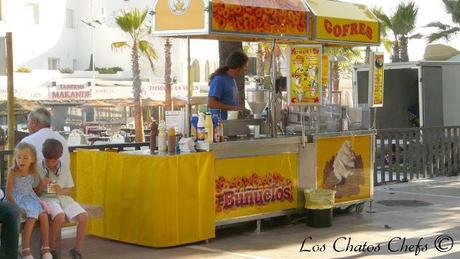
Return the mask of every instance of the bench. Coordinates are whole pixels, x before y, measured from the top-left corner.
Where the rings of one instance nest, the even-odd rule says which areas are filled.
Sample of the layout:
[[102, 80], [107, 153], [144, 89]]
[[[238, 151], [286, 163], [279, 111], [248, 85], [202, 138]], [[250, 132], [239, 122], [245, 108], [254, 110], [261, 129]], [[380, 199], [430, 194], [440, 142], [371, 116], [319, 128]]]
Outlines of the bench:
[[[32, 233], [31, 240], [31, 248], [34, 258], [40, 258], [40, 231], [38, 227], [38, 224], [35, 224], [36, 227], [34, 229]], [[103, 207], [99, 205], [87, 204], [80, 204], [87, 212], [89, 216], [89, 219], [98, 219], [103, 217]], [[61, 256], [61, 243], [62, 239], [60, 233], [59, 235], [56, 242], [56, 248], [59, 259]], [[65, 222], [62, 227], [71, 227], [76, 226], [76, 222]]]

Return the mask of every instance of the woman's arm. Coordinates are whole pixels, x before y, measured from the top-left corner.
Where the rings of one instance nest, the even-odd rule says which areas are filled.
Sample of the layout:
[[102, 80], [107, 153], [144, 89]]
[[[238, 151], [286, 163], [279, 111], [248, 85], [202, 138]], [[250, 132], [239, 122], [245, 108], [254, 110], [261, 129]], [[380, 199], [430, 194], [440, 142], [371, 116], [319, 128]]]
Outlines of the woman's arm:
[[245, 108], [243, 107], [237, 106], [227, 105], [219, 101], [216, 97], [212, 96], [208, 96], [208, 102], [207, 104], [208, 108], [225, 110], [228, 111], [245, 111]]

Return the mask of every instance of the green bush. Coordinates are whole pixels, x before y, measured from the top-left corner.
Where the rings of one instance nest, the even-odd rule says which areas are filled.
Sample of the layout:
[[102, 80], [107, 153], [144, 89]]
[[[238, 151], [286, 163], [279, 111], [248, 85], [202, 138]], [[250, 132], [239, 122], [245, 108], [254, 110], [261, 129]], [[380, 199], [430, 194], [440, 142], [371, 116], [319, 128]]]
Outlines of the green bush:
[[23, 73], [31, 73], [32, 70], [30, 68], [26, 67], [19, 67], [16, 71], [16, 72]]
[[62, 73], [69, 74], [73, 74], [74, 71], [70, 68], [63, 68], [58, 70]]
[[108, 68], [101, 67], [103, 68], [96, 67], [95, 70], [99, 72], [101, 74], [114, 74], [118, 72], [118, 71], [122, 71], [124, 70], [120, 67], [106, 67]]

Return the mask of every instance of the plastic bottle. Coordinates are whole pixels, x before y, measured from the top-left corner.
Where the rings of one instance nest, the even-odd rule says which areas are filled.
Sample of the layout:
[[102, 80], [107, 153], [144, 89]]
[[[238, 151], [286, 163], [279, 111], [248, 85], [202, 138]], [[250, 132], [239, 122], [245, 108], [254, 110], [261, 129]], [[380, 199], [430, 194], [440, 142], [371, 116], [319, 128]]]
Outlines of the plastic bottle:
[[157, 144], [158, 130], [158, 124], [156, 121], [152, 121], [150, 129], [150, 150], [151, 154], [153, 154], [157, 148]]
[[211, 144], [212, 142], [213, 144], [213, 125], [212, 118], [210, 113], [207, 113], [206, 115], [205, 126], [205, 130], [206, 134], [205, 143]]
[[193, 114], [191, 118], [191, 136], [194, 141], [197, 141], [197, 127], [198, 121], [199, 119], [197, 114]]
[[175, 154], [176, 148], [176, 136], [175, 129], [176, 128], [172, 127], [168, 129], [168, 150], [169, 154]]
[[204, 142], [206, 138], [205, 125], [205, 118], [203, 113], [199, 113], [199, 118], [197, 124], [197, 142], [202, 143]]
[[213, 142], [217, 143], [220, 142], [220, 136], [219, 123], [220, 119], [218, 115], [217, 114], [213, 114], [212, 116], [213, 130]]
[[161, 120], [158, 129], [159, 129], [158, 138], [158, 151], [161, 152], [166, 152], [167, 148], [166, 142], [167, 142], [166, 124], [165, 121]]

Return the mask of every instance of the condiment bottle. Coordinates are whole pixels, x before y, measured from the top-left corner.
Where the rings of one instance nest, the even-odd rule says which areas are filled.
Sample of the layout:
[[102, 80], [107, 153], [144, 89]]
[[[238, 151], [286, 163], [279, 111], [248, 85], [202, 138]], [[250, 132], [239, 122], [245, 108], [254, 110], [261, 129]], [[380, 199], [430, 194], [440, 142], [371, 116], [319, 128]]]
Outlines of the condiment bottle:
[[161, 120], [159, 125], [158, 142], [158, 151], [161, 152], [166, 152], [167, 148], [166, 142], [167, 142], [166, 124], [165, 121]]
[[198, 122], [199, 118], [197, 114], [193, 114], [191, 120], [191, 136], [193, 140], [193, 141], [197, 141], [197, 132]]
[[211, 144], [212, 142], [213, 144], [213, 125], [212, 118], [210, 113], [207, 113], [206, 115], [205, 126], [205, 130], [206, 134], [205, 143]]
[[158, 124], [156, 121], [152, 121], [150, 130], [150, 151], [152, 155], [155, 151], [157, 147], [157, 143], [158, 129]]
[[216, 143], [221, 142], [220, 140], [220, 136], [219, 123], [220, 119], [218, 115], [217, 114], [213, 114], [212, 116], [213, 130], [213, 141]]
[[170, 154], [174, 154], [175, 153], [176, 145], [176, 138], [175, 129], [176, 128], [172, 127], [168, 129], [168, 150]]
[[198, 143], [202, 143], [204, 142], [206, 138], [205, 125], [205, 120], [204, 115], [203, 113], [199, 113], [199, 117], [197, 125], [197, 141]]

